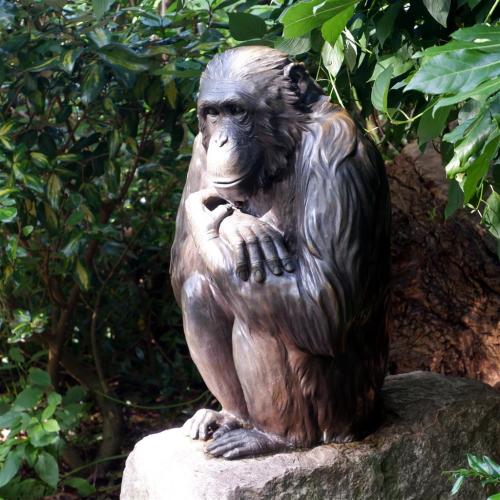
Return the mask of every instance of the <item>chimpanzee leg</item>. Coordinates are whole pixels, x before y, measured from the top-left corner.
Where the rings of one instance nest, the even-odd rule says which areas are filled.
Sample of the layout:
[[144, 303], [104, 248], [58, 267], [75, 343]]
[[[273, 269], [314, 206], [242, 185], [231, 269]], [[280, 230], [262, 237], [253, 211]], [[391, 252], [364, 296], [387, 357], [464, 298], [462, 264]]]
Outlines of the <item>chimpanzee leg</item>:
[[[229, 459], [279, 451], [294, 446], [308, 446], [315, 440], [314, 431], [314, 424], [308, 417], [308, 412], [297, 375], [290, 368], [288, 351], [279, 335], [273, 335], [273, 332], [251, 332], [245, 322], [236, 320], [233, 330], [233, 350], [236, 367], [243, 389], [249, 414], [249, 421], [256, 427], [252, 429], [243, 428], [229, 431], [222, 436], [215, 435], [214, 440], [208, 447], [208, 451], [215, 456], [223, 456]], [[266, 429], [266, 433], [259, 430]]]
[[235, 428], [249, 417], [240, 382], [234, 364], [232, 350], [232, 329], [233, 319], [221, 309], [220, 302], [215, 296], [216, 292], [213, 284], [203, 275], [196, 273], [184, 283], [182, 297], [182, 303], [184, 330], [191, 355], [208, 388], [221, 404], [223, 409], [221, 413], [208, 410], [199, 410], [184, 426], [185, 432], [194, 438], [207, 439], [211, 430], [217, 427]]

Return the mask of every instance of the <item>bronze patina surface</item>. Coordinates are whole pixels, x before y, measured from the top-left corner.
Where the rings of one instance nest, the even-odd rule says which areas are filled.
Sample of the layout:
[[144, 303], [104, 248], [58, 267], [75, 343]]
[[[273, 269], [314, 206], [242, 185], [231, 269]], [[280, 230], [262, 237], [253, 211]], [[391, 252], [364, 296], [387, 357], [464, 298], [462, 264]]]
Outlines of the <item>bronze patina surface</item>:
[[191, 355], [211, 392], [222, 405], [222, 411], [200, 410], [183, 426], [194, 439], [212, 439], [207, 451], [216, 456], [238, 458], [324, 442], [345, 442], [367, 435], [377, 424], [380, 415], [379, 394], [386, 370], [388, 342], [385, 319], [389, 274], [390, 204], [383, 160], [346, 112], [331, 103], [304, 68], [281, 52], [265, 47], [240, 47], [214, 57], [202, 76], [198, 104], [199, 130], [178, 215], [171, 264], [172, 284], [183, 313], [184, 328]]

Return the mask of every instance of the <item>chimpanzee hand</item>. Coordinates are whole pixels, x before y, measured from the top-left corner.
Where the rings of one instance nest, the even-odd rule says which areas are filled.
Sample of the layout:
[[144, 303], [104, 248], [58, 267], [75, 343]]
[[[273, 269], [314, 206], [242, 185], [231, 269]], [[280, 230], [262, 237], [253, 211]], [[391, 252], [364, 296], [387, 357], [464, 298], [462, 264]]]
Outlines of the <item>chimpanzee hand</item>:
[[[190, 194], [185, 203], [190, 230], [196, 245], [201, 252], [207, 242], [219, 236], [219, 228], [221, 221], [232, 213], [233, 209], [231, 205], [227, 203], [221, 203], [222, 200], [214, 189], [209, 188]], [[215, 204], [215, 208], [211, 210], [211, 204]]]
[[270, 225], [255, 217], [236, 210], [230, 216], [223, 219], [219, 227], [219, 234], [229, 245], [235, 253], [236, 259], [236, 273], [240, 279], [247, 281], [251, 275], [256, 282], [263, 282], [265, 278], [265, 264], [274, 275], [281, 275], [284, 269], [288, 272], [294, 272], [294, 264], [286, 248], [281, 234]]

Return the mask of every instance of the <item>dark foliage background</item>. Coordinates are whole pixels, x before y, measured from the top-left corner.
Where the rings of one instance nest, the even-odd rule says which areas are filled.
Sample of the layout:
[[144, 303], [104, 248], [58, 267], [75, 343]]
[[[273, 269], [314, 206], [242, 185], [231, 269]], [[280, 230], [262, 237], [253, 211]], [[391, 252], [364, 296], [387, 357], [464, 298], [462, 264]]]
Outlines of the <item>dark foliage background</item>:
[[38, 498], [61, 491], [87, 495], [116, 495], [124, 456], [142, 433], [180, 423], [194, 406], [214, 404], [190, 361], [182, 334], [181, 319], [169, 286], [168, 267], [176, 211], [197, 127], [195, 105], [198, 79], [207, 61], [217, 52], [242, 43], [273, 45], [302, 61], [330, 95], [356, 115], [389, 158], [411, 140], [417, 140], [421, 147], [446, 134], [439, 143], [450, 181], [450, 198], [442, 217], [465, 205], [479, 216], [493, 237], [499, 238], [499, 63], [500, 32], [494, 12], [499, 1], [366, 1], [326, 0], [261, 2], [256, 0], [124, 1], [0, 0], [0, 380], [0, 496], [7, 498]]

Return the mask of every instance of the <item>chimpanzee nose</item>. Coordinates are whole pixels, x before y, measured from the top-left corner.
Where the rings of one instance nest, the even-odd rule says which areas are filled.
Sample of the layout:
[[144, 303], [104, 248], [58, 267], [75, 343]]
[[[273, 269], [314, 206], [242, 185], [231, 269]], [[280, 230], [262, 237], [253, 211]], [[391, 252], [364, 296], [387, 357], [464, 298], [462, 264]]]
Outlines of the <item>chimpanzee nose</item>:
[[214, 139], [215, 143], [220, 147], [224, 146], [227, 142], [228, 140], [228, 136], [226, 132], [219, 132]]

